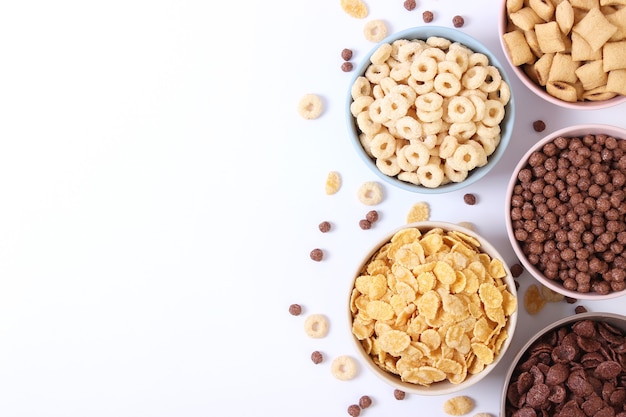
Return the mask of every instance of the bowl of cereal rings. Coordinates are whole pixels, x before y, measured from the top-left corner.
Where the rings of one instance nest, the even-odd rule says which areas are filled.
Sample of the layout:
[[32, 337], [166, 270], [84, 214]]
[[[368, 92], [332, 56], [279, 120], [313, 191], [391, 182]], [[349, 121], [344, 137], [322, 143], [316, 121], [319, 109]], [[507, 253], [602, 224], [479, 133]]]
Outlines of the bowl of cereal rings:
[[566, 108], [592, 110], [605, 108], [626, 102], [626, 4], [622, 2], [611, 2], [606, 5], [597, 1], [542, 1], [502, 0], [499, 24], [500, 42], [506, 59], [521, 82], [536, 95], [550, 103]]
[[626, 414], [624, 407], [626, 401], [626, 352], [626, 316], [612, 313], [590, 313], [585, 312], [557, 320], [541, 330], [525, 344], [513, 360], [507, 373], [501, 398], [501, 417], [609, 416], [622, 417]]
[[346, 116], [350, 138], [358, 154], [370, 169], [384, 181], [405, 190], [429, 194], [451, 192], [472, 184], [486, 175], [501, 158], [509, 142], [514, 122], [514, 103], [508, 78], [497, 59], [481, 42], [458, 30], [444, 27], [424, 26], [397, 32], [378, 43], [357, 66], [348, 90], [346, 108]]
[[373, 246], [358, 266], [351, 283], [348, 310], [349, 325], [355, 348], [369, 370], [391, 386], [408, 393], [423, 395], [443, 395], [466, 389], [486, 377], [497, 365], [510, 345], [517, 323], [517, 294], [512, 275], [497, 250], [483, 238], [465, 227], [445, 222], [424, 221], [409, 224], [394, 230]]
[[626, 129], [602, 124], [569, 126], [547, 135], [529, 149], [521, 158], [514, 170], [508, 184], [505, 205], [505, 218], [508, 237], [519, 260], [535, 279], [558, 294], [577, 299], [601, 300], [626, 295], [626, 190]]

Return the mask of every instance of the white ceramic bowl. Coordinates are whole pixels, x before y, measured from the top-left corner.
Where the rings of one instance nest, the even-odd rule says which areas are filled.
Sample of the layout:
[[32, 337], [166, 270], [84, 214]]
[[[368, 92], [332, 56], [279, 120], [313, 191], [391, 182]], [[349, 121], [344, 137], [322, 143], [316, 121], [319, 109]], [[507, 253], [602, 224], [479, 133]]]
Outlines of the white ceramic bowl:
[[530, 78], [526, 72], [519, 66], [514, 65], [508, 50], [504, 42], [503, 34], [507, 32], [508, 18], [506, 6], [507, 0], [500, 0], [500, 18], [498, 22], [499, 38], [504, 55], [514, 74], [529, 90], [542, 99], [550, 103], [563, 108], [574, 110], [596, 110], [615, 106], [626, 102], [626, 96], [619, 95], [607, 100], [597, 101], [584, 101], [570, 102], [562, 100], [548, 93], [545, 88], [540, 85]]
[[[507, 233], [510, 241], [515, 252], [520, 261], [527, 271], [540, 283], [559, 293], [569, 297], [578, 299], [601, 300], [626, 295], [626, 289], [619, 291], [612, 291], [605, 295], [600, 294], [596, 292], [584, 292], [568, 290], [563, 285], [562, 281], [547, 278], [542, 272], [529, 261], [527, 257], [515, 236], [511, 214], [512, 206], [511, 199], [513, 191], [518, 179], [518, 175], [521, 169], [525, 167], [528, 160], [532, 153], [543, 148], [548, 143], [552, 142], [559, 137], [581, 137], [588, 134], [605, 134], [622, 140], [626, 140], [626, 129], [608, 125], [596, 124], [587, 124], [583, 125], [577, 125], [561, 129], [547, 135], [531, 147], [520, 159], [517, 165], [513, 170], [511, 177], [508, 184], [505, 205], [505, 216]], [[621, 221], [623, 222], [624, 218], [622, 213]]]
[[382, 43], [389, 43], [401, 39], [418, 39], [425, 40], [431, 36], [444, 38], [454, 42], [458, 42], [468, 47], [474, 51], [486, 55], [489, 60], [489, 64], [495, 66], [499, 71], [504, 81], [510, 86], [510, 80], [496, 56], [479, 41], [456, 29], [436, 26], [421, 26], [400, 31], [388, 37], [375, 46], [361, 61], [355, 68], [354, 74], [348, 88], [345, 114], [350, 139], [358, 155], [373, 172], [386, 183], [404, 190], [426, 194], [435, 194], [455, 191], [474, 183], [487, 174], [501, 158], [509, 142], [512, 133], [515, 113], [514, 99], [511, 92], [511, 97], [505, 108], [505, 115], [500, 124], [500, 141], [494, 152], [489, 156], [487, 164], [481, 167], [477, 167], [470, 171], [466, 179], [460, 182], [452, 182], [436, 187], [427, 187], [400, 180], [395, 176], [386, 175], [377, 167], [375, 159], [366, 152], [360, 142], [359, 137], [360, 131], [350, 109], [352, 101], [351, 88], [357, 78], [363, 75], [370, 64], [370, 58]]
[[[560, 319], [546, 326], [530, 339], [520, 350], [512, 361], [506, 375], [501, 396], [500, 416], [505, 417], [512, 417], [513, 413], [516, 408], [508, 405], [507, 396], [510, 385], [516, 381], [519, 373], [517, 366], [527, 362], [529, 350], [533, 348], [535, 344], [542, 342], [549, 338], [558, 329], [564, 328], [569, 330], [574, 324], [589, 320], [604, 323], [609, 326], [614, 330], [619, 330], [622, 334], [626, 334], [626, 316], [607, 312], [587, 312]], [[546, 417], [551, 417], [560, 415], [552, 409], [546, 409], [545, 414], [537, 412], [538, 415], [542, 415]], [[566, 392], [571, 393], [567, 383], [561, 385], [566, 389]], [[603, 337], [598, 335], [597, 340]]]
[[[499, 351], [495, 356], [493, 362], [487, 365], [481, 370], [472, 374], [468, 372], [465, 379], [454, 383], [447, 379], [427, 385], [403, 381], [398, 375], [384, 369], [374, 362], [373, 358], [369, 355], [363, 342], [356, 337], [353, 331], [353, 313], [351, 308], [353, 303], [353, 291], [357, 277], [359, 277], [370, 260], [397, 232], [409, 228], [417, 228], [423, 234], [434, 228], [440, 228], [444, 231], [454, 231], [462, 233], [480, 242], [480, 251], [487, 254], [493, 259], [504, 260], [496, 249], [486, 240], [472, 231], [452, 223], [426, 221], [409, 224], [388, 233], [383, 239], [376, 243], [359, 264], [354, 274], [354, 278], [351, 283], [347, 305], [347, 312], [349, 325], [347, 331], [351, 332], [353, 342], [358, 356], [366, 366], [366, 368], [391, 386], [407, 393], [428, 396], [444, 395], [463, 390], [477, 383], [487, 376], [498, 364], [509, 347], [515, 331], [518, 313], [517, 307], [507, 318], [503, 328], [507, 333], [507, 337], [503, 340]], [[513, 278], [507, 265], [501, 262], [506, 274], [502, 279], [515, 304], [517, 301], [517, 293]]]

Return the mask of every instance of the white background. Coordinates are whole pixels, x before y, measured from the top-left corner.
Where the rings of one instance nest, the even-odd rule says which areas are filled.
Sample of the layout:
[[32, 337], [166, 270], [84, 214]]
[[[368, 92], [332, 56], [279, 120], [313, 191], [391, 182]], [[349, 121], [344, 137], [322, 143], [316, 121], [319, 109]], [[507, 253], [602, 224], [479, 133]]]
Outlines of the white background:
[[[432, 25], [450, 26], [454, 14], [465, 16], [463, 31], [483, 41], [504, 62], [497, 34], [497, 1], [419, 0], [417, 10], [406, 12], [400, 0], [368, 0], [369, 18], [357, 20], [342, 12], [338, 0], [314, 2], [280, 0], [225, 2], [183, 0], [37, 1], [1, 2], [0, 27], [0, 416], [15, 416], [341, 416], [363, 394], [371, 395], [375, 404], [362, 415], [442, 415], [443, 397], [412, 397], [396, 402], [390, 388], [363, 369], [355, 380], [341, 383], [330, 375], [330, 360], [341, 354], [355, 355], [350, 341], [345, 306], [351, 278], [362, 257], [378, 238], [404, 223], [409, 207], [420, 200], [430, 203], [432, 220], [473, 222], [477, 230], [497, 246], [509, 264], [516, 262], [504, 229], [504, 193], [512, 165], [542, 135], [532, 130], [532, 120], [545, 119], [547, 133], [574, 123], [597, 122], [626, 127], [625, 105], [602, 111], [568, 111], [545, 104], [514, 81], [512, 88], [518, 111], [513, 138], [500, 164], [474, 186], [448, 195], [420, 195], [387, 187], [378, 224], [364, 232], [357, 224], [369, 209], [356, 199], [356, 190], [363, 181], [377, 179], [353, 152], [344, 120], [345, 99], [351, 74], [340, 71], [342, 48], [353, 48], [355, 65], [373, 45], [362, 37], [366, 19], [384, 18], [391, 32], [422, 24], [421, 13], [428, 8], [436, 14]], [[574, 305], [559, 302], [530, 318], [522, 309], [509, 358], [537, 330], [553, 320], [573, 313]], [[476, 400], [477, 410], [497, 415], [506, 363], [466, 393]], [[326, 110], [319, 120], [305, 121], [295, 111], [300, 96], [310, 92], [323, 96]], [[309, 313], [324, 313], [331, 321], [330, 334], [321, 340], [308, 339], [301, 326]], [[324, 180], [330, 169], [342, 173], [343, 188], [333, 197], [324, 194]], [[626, 313], [622, 300], [603, 303], [579, 302], [590, 310]], [[326, 250], [324, 262], [312, 263], [308, 254], [315, 246]], [[475, 192], [479, 203], [470, 207], [461, 203], [464, 192]], [[313, 350], [321, 350], [327, 360], [316, 366], [308, 359]], [[290, 303], [300, 303], [305, 310], [299, 318], [287, 314]], [[325, 219], [334, 224], [331, 233], [321, 235], [316, 226]], [[533, 278], [521, 276], [522, 292]]]

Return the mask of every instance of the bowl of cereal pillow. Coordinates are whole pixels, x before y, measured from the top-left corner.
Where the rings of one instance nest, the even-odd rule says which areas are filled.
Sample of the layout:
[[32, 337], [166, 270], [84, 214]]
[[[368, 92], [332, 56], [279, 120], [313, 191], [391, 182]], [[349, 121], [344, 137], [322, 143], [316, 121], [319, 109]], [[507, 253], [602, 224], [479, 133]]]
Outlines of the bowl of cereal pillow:
[[602, 2], [585, 0], [545, 1], [502, 0], [499, 23], [500, 41], [506, 59], [521, 82], [536, 95], [550, 103], [566, 108], [595, 110], [620, 104], [626, 102], [626, 4], [622, 1]]
[[626, 401], [626, 369], [623, 365], [626, 361], [625, 345], [626, 341], [626, 316], [610, 313], [589, 313], [585, 312], [557, 320], [541, 330], [525, 344], [513, 360], [506, 376], [502, 394], [500, 417], [607, 416], [622, 417], [626, 415], [624, 408]]
[[626, 190], [626, 129], [602, 124], [568, 126], [547, 135], [529, 149], [516, 165], [508, 184], [505, 205], [507, 234], [520, 261], [535, 279], [553, 291], [571, 298], [598, 300], [626, 295]]
[[468, 229], [452, 223], [426, 221], [412, 223], [392, 231], [371, 249], [358, 266], [351, 284], [348, 305], [349, 326], [356, 350], [368, 369], [391, 386], [406, 393], [422, 395], [443, 395], [463, 390], [483, 379], [496, 367], [510, 345], [517, 322], [517, 291], [509, 269], [496, 249], [482, 237]]
[[350, 138], [358, 154], [368, 167], [385, 182], [405, 190], [430, 194], [451, 192], [472, 184], [486, 175], [501, 158], [509, 142], [514, 123], [514, 103], [508, 78], [497, 58], [479, 41], [456, 29], [432, 26], [423, 26], [397, 32], [378, 43], [357, 66], [348, 89], [346, 108], [346, 117]]

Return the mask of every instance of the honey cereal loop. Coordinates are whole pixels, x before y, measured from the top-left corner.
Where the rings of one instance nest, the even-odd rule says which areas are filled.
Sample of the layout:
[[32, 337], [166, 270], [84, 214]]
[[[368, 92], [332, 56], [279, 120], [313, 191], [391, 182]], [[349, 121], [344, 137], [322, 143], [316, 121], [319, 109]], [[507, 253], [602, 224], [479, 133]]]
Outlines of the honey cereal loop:
[[312, 338], [322, 338], [326, 336], [329, 330], [329, 326], [328, 319], [322, 314], [311, 314], [305, 319], [304, 326], [305, 333]]
[[363, 29], [363, 32], [366, 40], [373, 42], [379, 42], [383, 40], [387, 35], [387, 27], [384, 21], [379, 19], [367, 21]]
[[382, 186], [378, 183], [374, 181], [369, 181], [363, 183], [359, 188], [357, 192], [357, 196], [360, 202], [366, 205], [373, 206], [378, 204], [382, 202], [383, 196], [383, 190]]
[[316, 119], [322, 114], [323, 108], [323, 103], [321, 97], [317, 95], [312, 93], [308, 93], [301, 97], [297, 107], [298, 114], [305, 119], [310, 120]]
[[332, 361], [331, 368], [331, 372], [333, 376], [339, 380], [344, 381], [351, 380], [356, 376], [358, 369], [356, 361], [351, 357], [347, 355], [342, 355], [337, 357]]
[[330, 171], [327, 176], [325, 183], [325, 193], [328, 195], [332, 195], [336, 193], [340, 190], [342, 182], [340, 173], [336, 171]]
[[467, 414], [473, 410], [474, 406], [474, 401], [470, 397], [466, 396], [457, 396], [448, 399], [444, 403], [443, 409], [446, 414], [453, 416], [458, 416], [462, 415]]
[[361, 19], [366, 17], [368, 14], [368, 9], [365, 3], [361, 0], [341, 0], [340, 4], [342, 9], [349, 15], [352, 17]]

